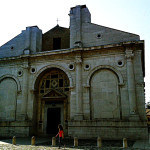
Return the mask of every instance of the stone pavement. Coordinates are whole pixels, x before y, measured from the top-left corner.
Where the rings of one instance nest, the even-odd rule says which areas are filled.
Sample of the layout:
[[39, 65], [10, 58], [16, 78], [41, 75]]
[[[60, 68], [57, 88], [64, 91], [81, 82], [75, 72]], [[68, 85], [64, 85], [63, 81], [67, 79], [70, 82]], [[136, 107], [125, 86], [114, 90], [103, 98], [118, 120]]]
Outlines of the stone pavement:
[[[17, 138], [16, 136], [16, 143], [19, 145], [31, 145], [31, 137]], [[38, 138], [40, 137], [36, 137], [36, 144], [38, 144], [38, 145], [43, 143], [47, 143], [47, 142], [51, 141], [51, 138], [46, 138], [42, 137]], [[5, 140], [0, 140], [0, 143], [3, 142], [10, 144], [12, 143], [12, 139], [3, 139]]]
[[139, 140], [141, 141], [137, 141], [133, 144], [133, 148], [143, 149], [150, 150], [150, 145], [148, 141], [149, 140], [145, 141]]
[[[0, 140], [0, 150], [56, 150], [60, 148], [57, 146], [56, 147], [52, 147], [51, 144], [51, 138], [38, 138], [37, 136], [36, 140], [36, 144], [35, 146], [31, 146], [31, 138], [16, 138], [16, 141], [17, 145], [12, 145], [12, 139], [10, 139]], [[77, 148], [73, 147], [73, 139], [65, 139], [64, 142], [66, 145], [66, 147], [60, 149], [73, 150], [122, 150], [125, 148], [122, 148], [122, 141], [104, 141], [102, 142], [103, 146], [102, 148], [98, 149], [96, 145], [96, 140], [79, 140], [79, 145]], [[147, 142], [149, 141], [138, 141], [134, 142], [132, 141], [128, 141], [128, 148], [124, 149], [127, 150], [150, 150], [150, 144]], [[57, 145], [58, 145], [58, 141], [57, 140]]]

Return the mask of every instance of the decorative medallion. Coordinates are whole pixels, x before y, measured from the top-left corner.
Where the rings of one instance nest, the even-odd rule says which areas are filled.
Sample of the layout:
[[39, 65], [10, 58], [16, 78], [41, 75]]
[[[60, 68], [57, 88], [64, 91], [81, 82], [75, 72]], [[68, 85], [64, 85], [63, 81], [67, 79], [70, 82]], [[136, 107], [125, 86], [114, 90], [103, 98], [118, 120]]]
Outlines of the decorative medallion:
[[57, 87], [58, 83], [58, 81], [56, 80], [51, 80], [51, 85], [53, 88]]

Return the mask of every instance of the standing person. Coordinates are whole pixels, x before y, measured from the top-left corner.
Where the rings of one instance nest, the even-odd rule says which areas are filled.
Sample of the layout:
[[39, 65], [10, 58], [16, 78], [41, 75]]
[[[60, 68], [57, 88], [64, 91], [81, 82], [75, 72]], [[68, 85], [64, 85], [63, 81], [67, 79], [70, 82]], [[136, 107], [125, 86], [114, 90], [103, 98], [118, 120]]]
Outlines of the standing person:
[[64, 135], [63, 128], [61, 124], [59, 124], [58, 127], [59, 131], [57, 135], [55, 136], [56, 138], [59, 134], [59, 149], [61, 145], [62, 147], [62, 144], [65, 148], [64, 142], [63, 144], [62, 139], [64, 139]]

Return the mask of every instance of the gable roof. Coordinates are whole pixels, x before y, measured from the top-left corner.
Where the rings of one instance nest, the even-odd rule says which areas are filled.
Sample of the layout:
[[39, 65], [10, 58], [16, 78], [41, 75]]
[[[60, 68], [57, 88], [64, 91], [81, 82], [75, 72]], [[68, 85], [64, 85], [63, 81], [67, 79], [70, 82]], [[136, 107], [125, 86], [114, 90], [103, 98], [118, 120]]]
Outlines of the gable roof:
[[51, 29], [43, 34], [44, 35], [52, 33], [54, 33], [58, 32], [63, 33], [65, 31], [66, 33], [66, 31], [70, 32], [70, 29], [68, 28], [62, 27], [58, 25], [57, 25]]
[[55, 46], [54, 42], [54, 38], [60, 39], [60, 43], [58, 45], [60, 44], [59, 49], [65, 49], [70, 48], [70, 29], [68, 28], [61, 27], [58, 25], [56, 25], [56, 26], [48, 31], [42, 35], [42, 51], [47, 51], [56, 50], [54, 44]]

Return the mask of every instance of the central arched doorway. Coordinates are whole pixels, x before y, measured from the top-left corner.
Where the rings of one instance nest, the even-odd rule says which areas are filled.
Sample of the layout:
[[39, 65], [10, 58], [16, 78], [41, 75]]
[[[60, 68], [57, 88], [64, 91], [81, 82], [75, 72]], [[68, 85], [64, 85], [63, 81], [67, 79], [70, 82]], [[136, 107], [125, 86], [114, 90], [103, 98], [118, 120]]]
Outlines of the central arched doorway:
[[50, 68], [41, 73], [38, 80], [37, 89], [37, 98], [36, 103], [37, 101], [36, 109], [37, 117], [37, 131], [39, 135], [56, 134], [58, 131], [58, 124], [62, 124], [64, 127], [65, 132], [67, 132], [67, 122], [69, 115], [69, 107], [68, 103], [69, 99], [69, 80], [65, 72], [60, 69], [56, 68]]

